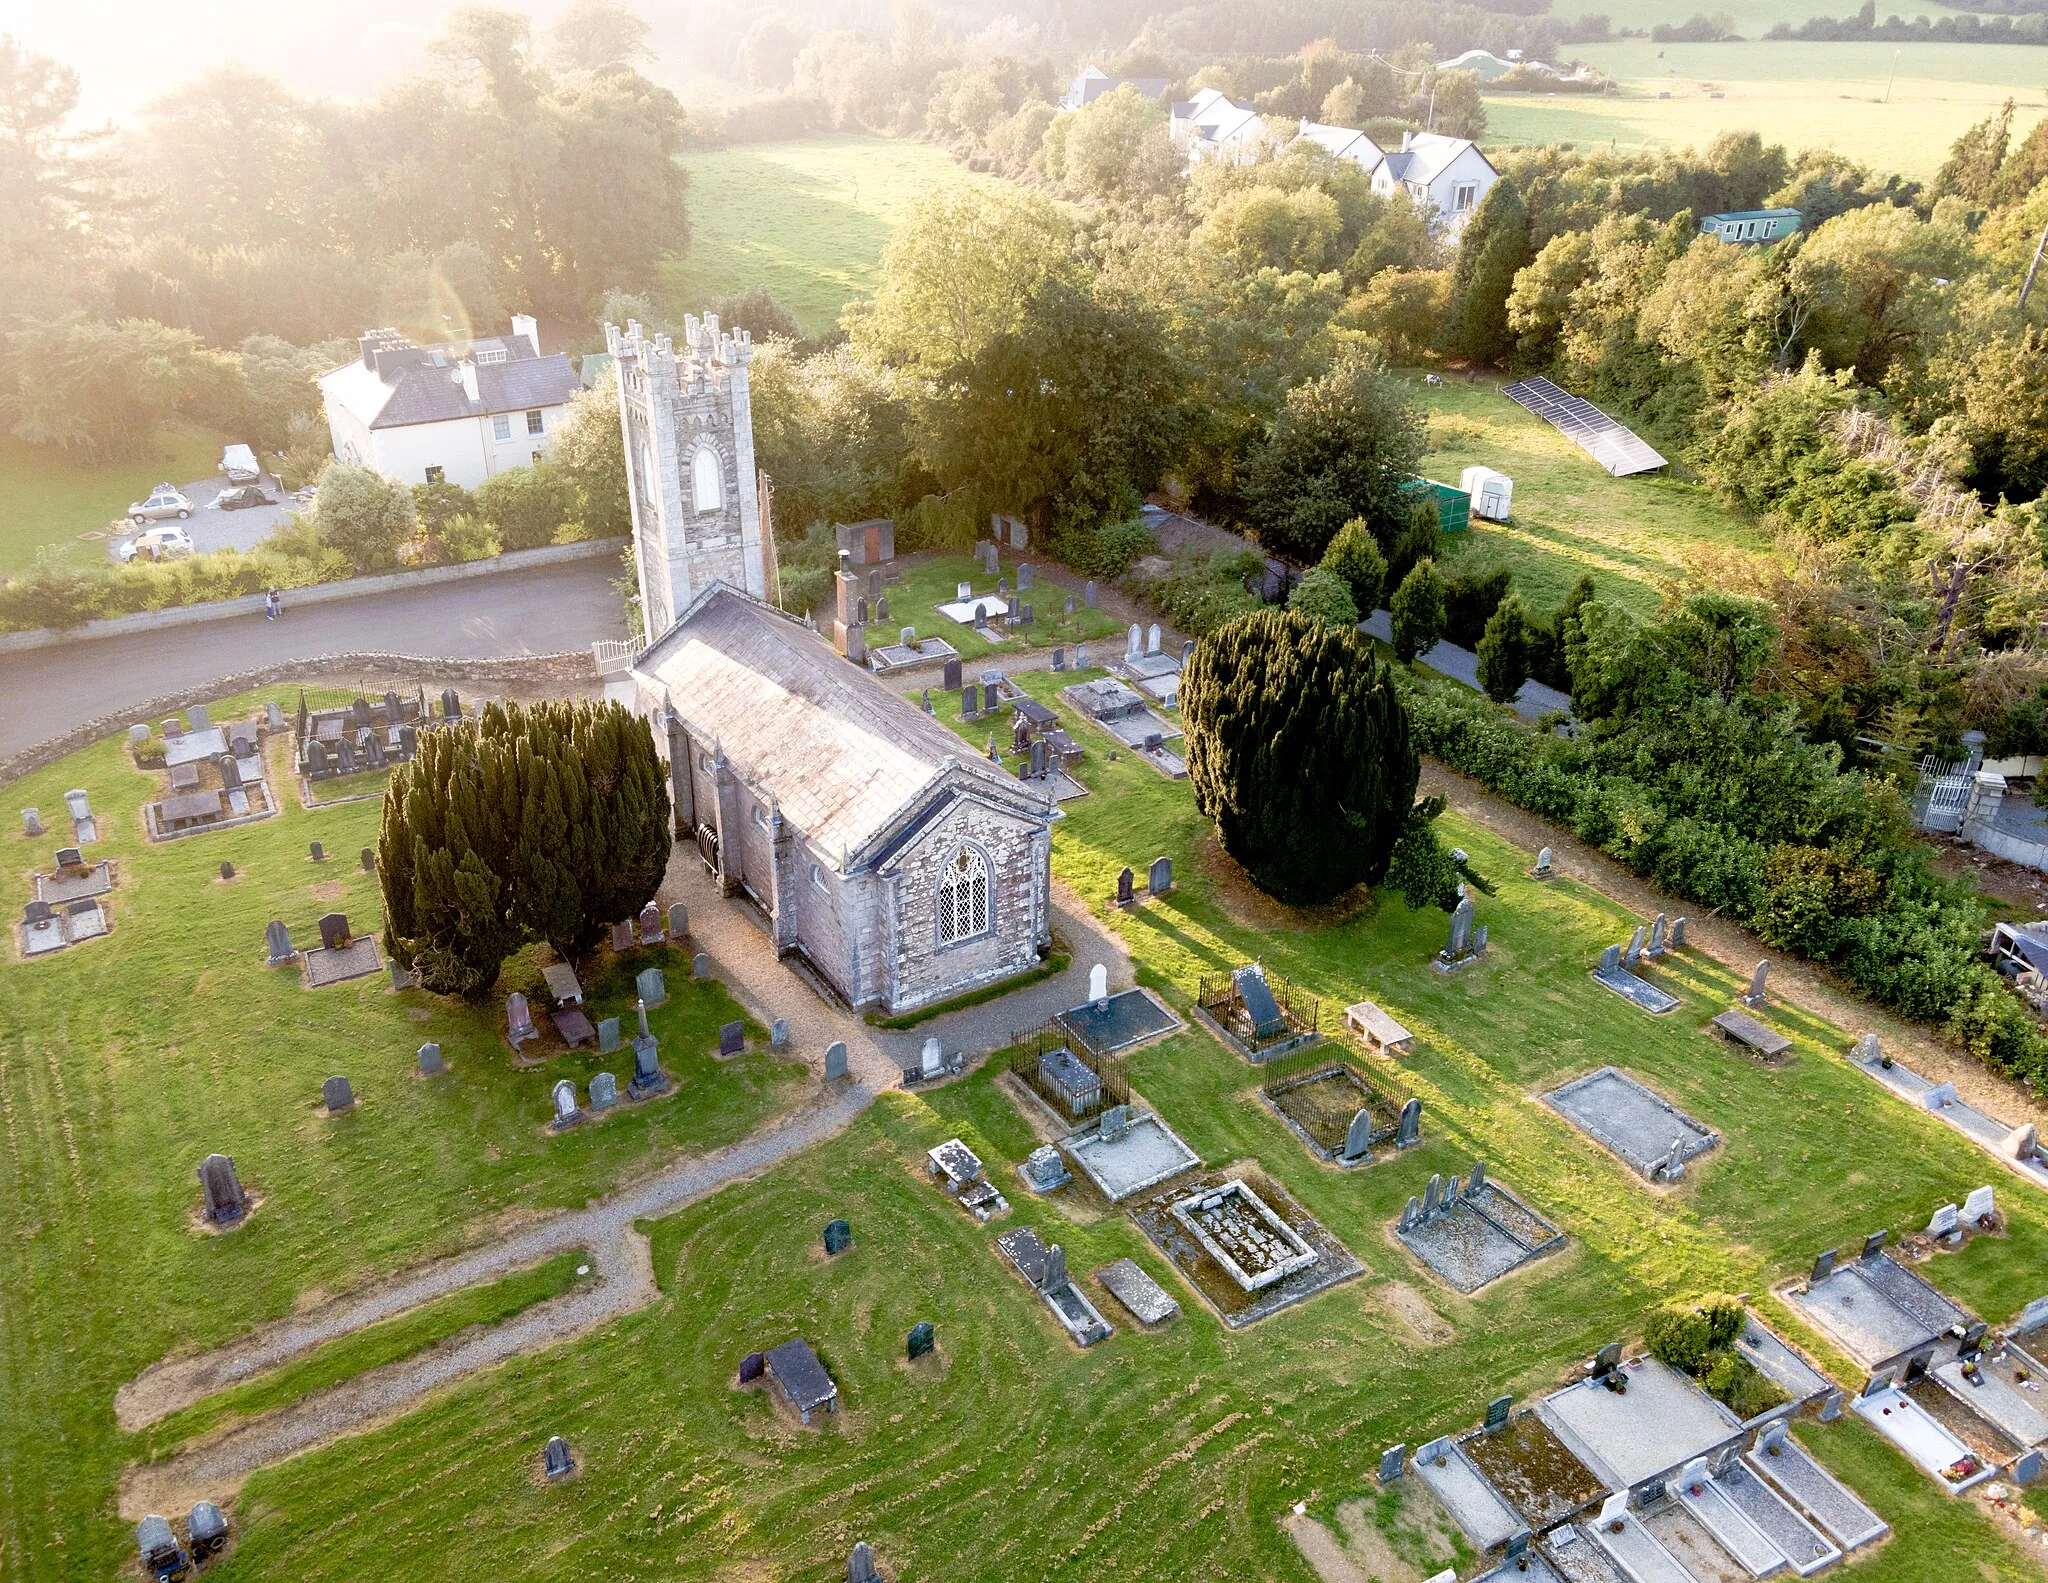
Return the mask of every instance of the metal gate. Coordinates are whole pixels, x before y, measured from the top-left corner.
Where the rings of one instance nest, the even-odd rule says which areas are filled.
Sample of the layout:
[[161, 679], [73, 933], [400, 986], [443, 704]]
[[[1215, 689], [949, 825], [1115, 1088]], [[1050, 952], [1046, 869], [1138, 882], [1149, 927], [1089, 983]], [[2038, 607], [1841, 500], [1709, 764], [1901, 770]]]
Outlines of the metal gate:
[[1962, 830], [1968, 806], [1971, 783], [1971, 764], [1968, 760], [1939, 765], [1930, 755], [1922, 760], [1913, 806], [1916, 825], [1929, 832], [1954, 834]]

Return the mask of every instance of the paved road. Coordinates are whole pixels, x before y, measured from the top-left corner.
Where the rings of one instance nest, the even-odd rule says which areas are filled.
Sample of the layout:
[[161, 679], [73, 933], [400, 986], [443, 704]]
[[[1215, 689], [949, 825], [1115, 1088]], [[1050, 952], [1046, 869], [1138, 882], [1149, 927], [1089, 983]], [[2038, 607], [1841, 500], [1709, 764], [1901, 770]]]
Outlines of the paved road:
[[272, 623], [260, 615], [0, 655], [0, 758], [129, 706], [279, 662], [328, 654], [367, 652], [469, 659], [563, 652], [586, 647], [595, 639], [624, 636], [623, 612], [608, 584], [619, 570], [610, 556], [395, 594], [293, 609], [287, 593], [285, 616]]

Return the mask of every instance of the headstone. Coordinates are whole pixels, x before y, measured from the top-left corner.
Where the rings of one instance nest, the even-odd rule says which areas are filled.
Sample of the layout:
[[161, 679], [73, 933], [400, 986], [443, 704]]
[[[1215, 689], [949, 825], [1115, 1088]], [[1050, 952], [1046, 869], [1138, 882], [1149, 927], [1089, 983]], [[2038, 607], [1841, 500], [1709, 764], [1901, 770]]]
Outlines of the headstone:
[[934, 1326], [928, 1321], [920, 1321], [913, 1326], [907, 1335], [906, 1350], [907, 1361], [914, 1361], [932, 1352], [935, 1348]]
[[1161, 650], [1161, 632], [1158, 624], [1153, 622], [1148, 629], [1146, 643], [1146, 656], [1158, 656]]
[[1485, 1186], [1485, 1168], [1483, 1160], [1475, 1160], [1469, 1180], [1463, 1191], [1463, 1196], [1470, 1197], [1477, 1196]]
[[879, 1574], [876, 1568], [873, 1548], [865, 1541], [855, 1543], [848, 1560], [846, 1573], [847, 1583], [879, 1583]]
[[1958, 1206], [1952, 1203], [1937, 1207], [1926, 1229], [1929, 1236], [1940, 1240], [1957, 1232], [1960, 1216]]
[[1996, 1214], [1995, 1195], [1993, 1186], [1987, 1185], [1971, 1191], [1966, 1197], [1961, 1212], [1963, 1220], [1973, 1226]]
[[1085, 644], [1077, 645], [1074, 664], [1075, 669], [1084, 671], [1089, 668], [1088, 652]]
[[237, 761], [232, 753], [223, 753], [217, 758], [216, 765], [224, 790], [231, 791], [242, 789], [243, 784]]
[[827, 1223], [824, 1229], [823, 1238], [824, 1250], [828, 1256], [835, 1256], [850, 1246], [852, 1236], [849, 1222], [841, 1217]]
[[601, 1071], [592, 1078], [589, 1085], [590, 1104], [593, 1111], [600, 1111], [609, 1108], [617, 1102], [617, 1078], [609, 1071]]
[[1050, 750], [1048, 745], [1043, 739], [1034, 739], [1030, 745], [1028, 764], [1029, 778], [1041, 780], [1050, 774]]
[[739, 1054], [743, 1051], [745, 1044], [745, 1022], [736, 1020], [721, 1025], [719, 1031], [719, 1053], [722, 1058]]
[[637, 998], [647, 1006], [660, 1006], [666, 1002], [665, 976], [660, 968], [650, 967], [640, 971], [635, 978]]
[[826, 1048], [824, 1060], [824, 1075], [827, 1080], [834, 1080], [846, 1077], [848, 1056], [846, 1044], [842, 1041], [832, 1041]]
[[1596, 971], [1601, 974], [1613, 974], [1620, 970], [1621, 945], [1611, 944], [1602, 950]]
[[608, 1017], [600, 1020], [597, 1026], [599, 1054], [607, 1054], [616, 1051], [620, 1046], [620, 1019], [616, 1017]]
[[1108, 997], [1106, 964], [1097, 963], [1091, 967], [1089, 981], [1088, 998], [1089, 1004], [1099, 1007], [1105, 1005]]
[[565, 1077], [554, 1084], [551, 1097], [554, 1109], [552, 1124], [558, 1130], [574, 1124], [581, 1116], [574, 1083]]
[[1064, 596], [1063, 615], [1072, 616], [1076, 609], [1076, 601], [1074, 596], [1070, 593]]
[[1406, 1444], [1397, 1444], [1386, 1449], [1379, 1460], [1378, 1481], [1383, 1485], [1391, 1483], [1404, 1475], [1406, 1460]]
[[352, 937], [347, 918], [344, 914], [336, 912], [321, 916], [318, 924], [323, 948], [330, 950], [344, 949], [351, 943]]
[[1485, 924], [1478, 924], [1475, 929], [1472, 938], [1472, 950], [1475, 955], [1482, 955], [1486, 952], [1489, 941], [1489, 926]]
[[1070, 1175], [1057, 1149], [1050, 1145], [1041, 1145], [1030, 1152], [1022, 1168], [1026, 1180], [1036, 1191], [1049, 1192], [1070, 1180]]
[[1603, 1345], [1596, 1354], [1594, 1361], [1594, 1374], [1596, 1378], [1605, 1376], [1612, 1373], [1619, 1367], [1624, 1346], [1619, 1340]]
[[246, 1209], [246, 1198], [239, 1182], [233, 1161], [230, 1157], [217, 1153], [208, 1156], [198, 1168], [198, 1176], [202, 1186], [205, 1218], [217, 1224], [231, 1224], [241, 1219]]
[[696, 953], [692, 959], [692, 978], [701, 981], [711, 979], [713, 970], [710, 957], [704, 953]]
[[635, 944], [633, 924], [629, 921], [621, 921], [610, 924], [611, 948], [614, 953], [622, 953], [633, 949]]
[[87, 792], [82, 789], [73, 789], [64, 794], [69, 814], [74, 821], [82, 821], [92, 818], [92, 813]]
[[1505, 1426], [1509, 1418], [1513, 1400], [1513, 1396], [1501, 1396], [1490, 1401], [1487, 1407], [1484, 1424], [1485, 1429], [1494, 1430]]
[[521, 993], [515, 991], [507, 999], [508, 1038], [515, 1048], [522, 1043], [537, 1036], [526, 997]]
[[324, 744], [316, 741], [306, 744], [305, 759], [307, 772], [310, 778], [317, 779], [324, 778], [328, 772], [328, 754]]
[[1107, 1107], [1102, 1113], [1098, 1123], [1099, 1136], [1103, 1142], [1112, 1144], [1120, 1142], [1129, 1134], [1134, 1124], [1135, 1114], [1132, 1106], [1126, 1103]]
[[1193, 639], [1186, 639], [1183, 643], [1180, 660], [1183, 670], [1191, 660], [1195, 650], [1195, 643]]
[[1051, 670], [1055, 673], [1064, 673], [1066, 669], [1066, 651], [1064, 646], [1057, 646], [1052, 650], [1051, 661]]
[[1417, 1198], [1411, 1194], [1401, 1215], [1399, 1222], [1399, 1229], [1404, 1230], [1410, 1229], [1420, 1218], [1420, 1206]]
[[547, 1441], [544, 1450], [544, 1474], [550, 1480], [564, 1477], [573, 1471], [574, 1465], [566, 1442], [561, 1436], [554, 1436]]
[[1666, 940], [1668, 925], [1667, 916], [1660, 911], [1653, 920], [1645, 950], [1653, 957], [1662, 954], [1666, 947]]
[[1413, 1145], [1420, 1141], [1420, 1124], [1422, 1109], [1420, 1097], [1411, 1097], [1404, 1105], [1400, 1116], [1396, 1147], [1405, 1147]]
[[930, 688], [922, 689], [921, 700], [922, 711], [929, 716], [935, 717], [935, 708], [932, 702]]
[[1369, 1110], [1362, 1108], [1356, 1113], [1348, 1128], [1342, 1156], [1345, 1160], [1353, 1161], [1365, 1158], [1369, 1154], [1372, 1137], [1372, 1118]]
[[1445, 954], [1446, 960], [1455, 960], [1471, 954], [1472, 927], [1474, 920], [1474, 908], [1470, 895], [1463, 895], [1451, 915], [1449, 939]]
[[1639, 965], [1647, 933], [1645, 926], [1637, 925], [1622, 955], [1621, 962], [1623, 967], [1631, 969]]
[[923, 1077], [930, 1078], [940, 1075], [943, 1070], [944, 1062], [942, 1047], [939, 1039], [935, 1036], [928, 1036], [922, 1044], [920, 1069]]
[[1134, 662], [1142, 658], [1143, 646], [1143, 636], [1141, 627], [1134, 623], [1128, 628], [1125, 656], [1126, 663]]
[[1816, 1257], [1809, 1276], [1809, 1287], [1816, 1286], [1828, 1279], [1834, 1272], [1838, 1250], [1830, 1248], [1822, 1251]]
[[957, 691], [961, 688], [962, 670], [961, 661], [957, 655], [947, 659], [944, 663], [942, 674], [942, 691]]
[[2007, 1157], [2022, 1162], [2030, 1162], [2035, 1159], [2039, 1149], [2037, 1124], [2029, 1121], [2014, 1129], [2001, 1146], [2001, 1152]]
[[309, 860], [316, 863], [324, 861], [325, 857], [324, 849], [319, 841], [311, 841], [309, 845]]
[[1017, 571], [1017, 586], [1020, 592], [1034, 588], [1034, 576], [1033, 569], [1030, 563], [1021, 563]]
[[986, 602], [977, 602], [974, 608], [972, 625], [978, 630], [985, 630], [989, 620], [989, 611]]
[[364, 744], [367, 767], [371, 769], [387, 768], [388, 760], [382, 737], [371, 733]]
[[77, 847], [58, 848], [54, 854], [55, 865], [62, 873], [75, 875], [85, 873], [86, 867], [81, 850]]
[[1744, 1004], [1753, 1007], [1760, 1006], [1766, 998], [1766, 983], [1769, 963], [1767, 958], [1758, 962], [1754, 971], [1747, 991], [1741, 998]]
[[1030, 740], [1030, 721], [1025, 715], [1019, 713], [1013, 716], [1012, 752], [1025, 752]]
[[223, 860], [220, 865], [219, 870], [220, 878], [224, 881], [232, 881], [235, 877], [235, 870], [231, 861]]
[[324, 1105], [329, 1114], [338, 1114], [353, 1109], [355, 1102], [350, 1082], [344, 1075], [333, 1075], [324, 1081], [322, 1091]]
[[1053, 1243], [1048, 1249], [1039, 1289], [1054, 1294], [1070, 1284], [1063, 1247]]
[[1017, 619], [1020, 625], [1029, 626], [1035, 624], [1035, 610], [1033, 602], [1025, 601], [1020, 605]]
[[1120, 870], [1117, 880], [1116, 901], [1118, 906], [1130, 906], [1134, 900], [1134, 875], [1131, 867], [1125, 866]]
[[194, 1556], [203, 1558], [217, 1553], [225, 1543], [227, 1535], [226, 1520], [218, 1505], [210, 1501], [202, 1500], [192, 1506], [188, 1520], [188, 1531]]
[[354, 746], [345, 735], [335, 743], [333, 747], [339, 773], [346, 775], [354, 773], [357, 769]]
[[1438, 1211], [1442, 1203], [1443, 1180], [1440, 1173], [1433, 1173], [1427, 1185], [1423, 1198], [1422, 1213], [1425, 1219], [1432, 1216]]
[[44, 834], [44, 828], [40, 820], [39, 809], [32, 807], [21, 809], [21, 815], [25, 834], [30, 837], [38, 837]]
[[1086, 608], [1093, 609], [1097, 607], [1098, 592], [1096, 583], [1092, 580], [1088, 580], [1084, 586], [1083, 601]]
[[402, 759], [409, 761], [417, 757], [417, 729], [413, 724], [407, 723], [398, 728], [398, 750]]
[[437, 1042], [428, 1042], [421, 1045], [417, 1053], [418, 1069], [422, 1075], [432, 1075], [444, 1070], [444, 1062], [440, 1046]]
[[966, 601], [972, 597], [972, 581], [961, 581], [956, 584], [956, 601]]
[[979, 692], [975, 683], [965, 683], [961, 689], [961, 719], [972, 720], [979, 716]]
[[787, 1020], [779, 1018], [772, 1022], [770, 1032], [770, 1048], [775, 1049], [787, 1048], [789, 1040], [789, 1028]]
[[1681, 916], [1673, 921], [1668, 943], [1672, 950], [1683, 948], [1687, 945], [1687, 935], [1688, 921], [1686, 917]]
[[1846, 1396], [1843, 1390], [1837, 1388], [1830, 1391], [1823, 1400], [1818, 1412], [1818, 1419], [1822, 1422], [1832, 1422], [1839, 1418], [1846, 1403]]
[[1888, 1230], [1880, 1230], [1867, 1235], [1863, 1244], [1861, 1258], [1868, 1259], [1876, 1256], [1881, 1253], [1888, 1239]]
[[1007, 599], [1010, 592], [1008, 579], [1004, 577], [998, 577], [997, 584], [997, 596]]
[[1878, 1036], [1871, 1032], [1866, 1032], [1857, 1038], [1852, 1048], [1852, 1057], [1858, 1064], [1871, 1065], [1879, 1064], [1881, 1060], [1881, 1048]]
[[273, 920], [266, 927], [267, 966], [276, 966], [293, 959], [295, 953], [287, 927], [282, 921]]
[[660, 908], [650, 901], [641, 911], [638, 922], [638, 931], [641, 943], [647, 945], [660, 943], [666, 938]]
[[1173, 882], [1171, 859], [1165, 856], [1159, 856], [1152, 861], [1148, 873], [1148, 891], [1150, 895], [1157, 896], [1162, 895], [1171, 890]]
[[765, 1353], [755, 1352], [746, 1355], [742, 1360], [738, 1372], [738, 1383], [745, 1385], [762, 1378], [765, 1372]]

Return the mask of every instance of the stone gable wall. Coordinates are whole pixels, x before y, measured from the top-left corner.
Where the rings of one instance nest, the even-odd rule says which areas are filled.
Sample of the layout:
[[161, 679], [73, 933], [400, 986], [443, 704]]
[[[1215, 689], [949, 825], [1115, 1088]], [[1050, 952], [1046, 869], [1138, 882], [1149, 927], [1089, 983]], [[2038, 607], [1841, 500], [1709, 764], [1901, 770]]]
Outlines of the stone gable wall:
[[[893, 878], [887, 947], [888, 1009], [894, 1014], [955, 995], [1032, 966], [1047, 929], [1045, 905], [1049, 849], [1042, 826], [965, 796], [891, 864]], [[994, 893], [994, 931], [971, 942], [942, 947], [937, 944], [937, 888], [962, 840], [976, 845], [989, 862]]]

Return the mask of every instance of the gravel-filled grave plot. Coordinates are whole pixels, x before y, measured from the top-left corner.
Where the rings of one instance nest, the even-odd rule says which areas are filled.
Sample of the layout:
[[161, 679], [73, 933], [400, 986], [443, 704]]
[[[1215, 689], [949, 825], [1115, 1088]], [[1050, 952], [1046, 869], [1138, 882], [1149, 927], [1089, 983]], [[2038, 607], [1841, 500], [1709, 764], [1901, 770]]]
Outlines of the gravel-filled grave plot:
[[1334, 1161], [1342, 1156], [1352, 1123], [1361, 1109], [1368, 1112], [1373, 1143], [1392, 1138], [1398, 1131], [1401, 1103], [1379, 1090], [1345, 1062], [1332, 1061], [1320, 1069], [1261, 1090], [1263, 1099], [1318, 1158]]
[[1241, 1328], [1362, 1273], [1364, 1267], [1354, 1255], [1252, 1161], [1184, 1177], [1138, 1199], [1128, 1208], [1132, 1219], [1231, 1329]]
[[1434, 1272], [1461, 1293], [1470, 1294], [1515, 1269], [1563, 1245], [1565, 1237], [1553, 1224], [1497, 1185], [1487, 1181], [1477, 1193], [1459, 1195], [1434, 1212], [1396, 1230], [1398, 1238]]
[[1669, 1181], [1681, 1174], [1686, 1161], [1717, 1146], [1720, 1135], [1666, 1101], [1630, 1074], [1608, 1065], [1544, 1095], [1545, 1102], [1646, 1179], [1655, 1182]]

